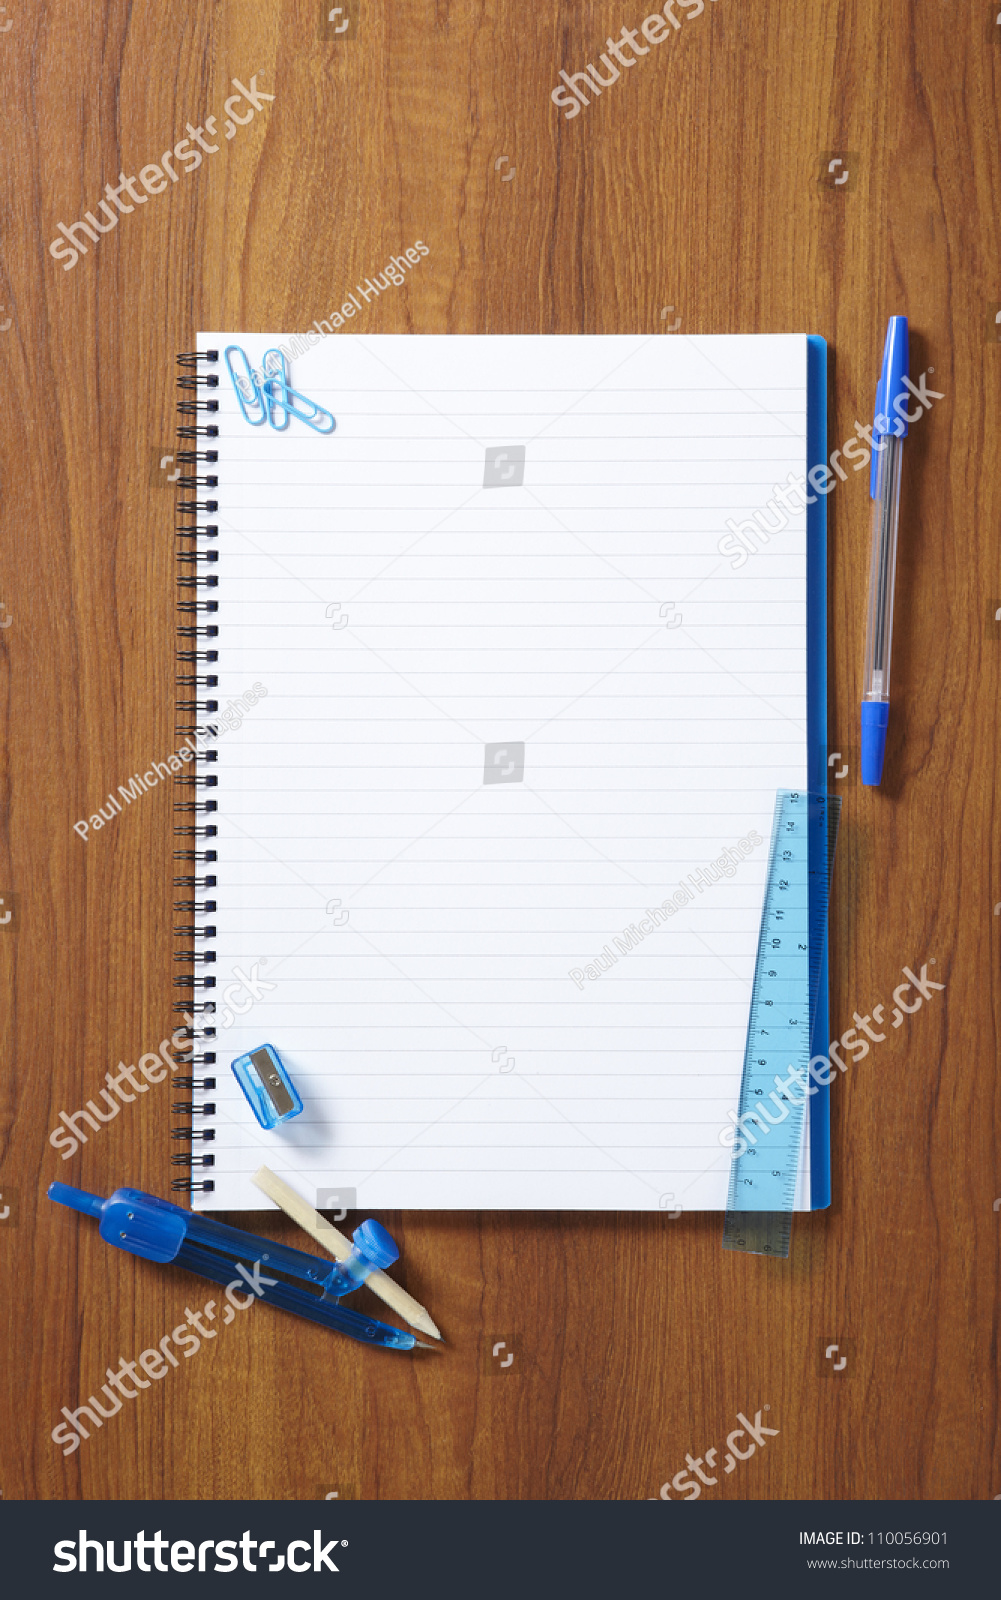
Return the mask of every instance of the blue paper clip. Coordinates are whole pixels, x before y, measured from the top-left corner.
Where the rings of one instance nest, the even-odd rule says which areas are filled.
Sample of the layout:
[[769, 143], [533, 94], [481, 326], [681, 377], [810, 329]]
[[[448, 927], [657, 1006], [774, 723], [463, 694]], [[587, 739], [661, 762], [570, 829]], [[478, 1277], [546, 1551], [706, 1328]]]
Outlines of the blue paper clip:
[[[224, 350], [224, 360], [232, 382], [244, 419], [252, 426], [263, 425], [267, 415], [267, 407], [256, 376], [242, 347], [231, 345]], [[246, 375], [235, 372], [230, 354], [235, 351], [242, 360], [246, 369]], [[260, 415], [252, 415], [248, 408], [251, 404], [260, 411]]]
[[[271, 427], [277, 431], [283, 431], [289, 427], [290, 415], [286, 398], [288, 394], [288, 376], [286, 358], [281, 349], [272, 349], [265, 352], [262, 363], [264, 376], [263, 393], [267, 402], [268, 420]], [[279, 416], [285, 420], [276, 420]]]
[[[284, 402], [290, 414], [319, 433], [326, 434], [332, 433], [336, 426], [336, 420], [331, 413], [304, 394], [287, 387], [284, 391]], [[292, 401], [300, 401], [310, 410], [306, 411], [298, 408]], [[321, 426], [321, 419], [326, 419], [330, 426]]]
[[[294, 416], [319, 434], [331, 434], [336, 426], [336, 420], [331, 413], [304, 394], [289, 387], [286, 357], [280, 349], [271, 349], [265, 353], [262, 373], [253, 369], [243, 348], [232, 344], [224, 351], [224, 358], [244, 418], [251, 426], [261, 426], [266, 419], [276, 431], [283, 431], [288, 427], [289, 417]], [[246, 374], [236, 372], [230, 358], [233, 351], [241, 358], [246, 369]]]

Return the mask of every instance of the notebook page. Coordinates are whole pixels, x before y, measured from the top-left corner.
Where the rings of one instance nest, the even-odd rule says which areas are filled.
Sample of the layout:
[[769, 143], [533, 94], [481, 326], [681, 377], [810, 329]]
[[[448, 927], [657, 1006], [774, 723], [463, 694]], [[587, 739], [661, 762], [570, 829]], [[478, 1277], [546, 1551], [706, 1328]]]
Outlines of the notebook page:
[[[249, 1177], [263, 1160], [315, 1205], [335, 1190], [360, 1208], [723, 1209], [730, 1161], [720, 1137], [737, 1102], [776, 788], [806, 786], [806, 512], [771, 515], [782, 526], [739, 568], [717, 549], [728, 519], [746, 519], [807, 464], [806, 337], [336, 336], [291, 359], [291, 384], [335, 414], [335, 433], [249, 427], [220, 363], [217, 514], [220, 737], [213, 771], [218, 773], [216, 957], [214, 1191], [195, 1202], [216, 1210], [266, 1207]], [[271, 1133], [258, 1128], [228, 1064], [267, 1041], [276, 1046], [306, 1106], [302, 1115]], [[254, 366], [288, 334], [201, 334], [199, 349], [242, 345]], [[236, 702], [254, 684], [267, 692], [248, 710]]]

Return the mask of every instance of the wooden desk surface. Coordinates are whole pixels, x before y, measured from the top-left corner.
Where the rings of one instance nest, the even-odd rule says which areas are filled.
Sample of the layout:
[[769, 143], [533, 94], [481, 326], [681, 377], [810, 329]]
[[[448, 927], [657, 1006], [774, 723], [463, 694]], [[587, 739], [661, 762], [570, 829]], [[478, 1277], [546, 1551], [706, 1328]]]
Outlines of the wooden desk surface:
[[[15, 920], [0, 927], [3, 986], [0, 1267], [6, 1315], [4, 1497], [644, 1498], [757, 1410], [779, 1432], [705, 1497], [986, 1498], [1001, 1494], [998, 1424], [998, 1120], [996, 967], [1001, 889], [994, 805], [1001, 589], [998, 559], [999, 187], [997, 0], [715, 0], [629, 69], [572, 121], [549, 101], [560, 66], [575, 72], [648, 12], [644, 0], [525, 5], [509, 0], [362, 0], [340, 40], [323, 41], [317, 3], [17, 3], [0, 38], [8, 136], [2, 168], [2, 654], [3, 801], [0, 882], [18, 895]], [[859, 787], [857, 726], [868, 542], [867, 472], [830, 495], [830, 744], [849, 764], [835, 886], [831, 1012], [837, 1033], [890, 997], [905, 963], [947, 984], [833, 1087], [834, 1207], [797, 1223], [789, 1263], [723, 1255], [719, 1216], [386, 1214], [403, 1247], [405, 1280], [447, 1332], [446, 1354], [391, 1360], [264, 1310], [241, 1316], [65, 1459], [50, 1430], [116, 1366], [169, 1333], [196, 1292], [169, 1273], [112, 1251], [43, 1198], [53, 1177], [104, 1193], [122, 1182], [165, 1191], [170, 1085], [145, 1095], [65, 1163], [46, 1140], [60, 1110], [79, 1107], [115, 1065], [154, 1048], [172, 1030], [172, 813], [161, 787], [86, 845], [72, 830], [120, 781], [174, 746], [174, 502], [155, 460], [174, 447], [175, 359], [201, 327], [302, 328], [417, 236], [432, 250], [418, 273], [365, 309], [359, 328], [372, 331], [621, 333], [814, 331], [830, 341], [830, 448], [870, 419], [887, 314], [910, 314], [913, 364], [941, 394], [906, 446], [888, 779], [877, 793]], [[100, 239], [70, 271], [47, 253], [57, 231], [215, 112], [218, 150]], [[221, 139], [232, 78], [276, 97]], [[503, 1337], [517, 1353], [511, 1369], [491, 1375], [486, 1344]], [[258, 1215], [235, 1219], [283, 1238], [295, 1230]], [[849, 1359], [838, 1372], [823, 1350], [836, 1341]]]

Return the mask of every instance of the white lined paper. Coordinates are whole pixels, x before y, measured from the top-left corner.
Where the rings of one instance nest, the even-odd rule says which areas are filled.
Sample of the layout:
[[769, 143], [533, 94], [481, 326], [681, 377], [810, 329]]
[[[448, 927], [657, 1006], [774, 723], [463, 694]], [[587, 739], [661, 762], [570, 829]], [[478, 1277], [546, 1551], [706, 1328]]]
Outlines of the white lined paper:
[[[775, 789], [806, 784], [806, 537], [803, 511], [738, 573], [716, 549], [728, 518], [747, 518], [791, 472], [806, 473], [806, 338], [794, 335], [747, 338], [340, 336], [296, 360], [291, 382], [337, 416], [333, 436], [247, 426], [223, 371], [219, 396], [219, 704], [259, 681], [268, 694], [217, 747], [216, 1075], [213, 1209], [260, 1209], [250, 1176], [262, 1159], [315, 1204], [318, 1187], [354, 1187], [363, 1208], [723, 1209], [729, 1162], [718, 1136], [736, 1106]], [[227, 1063], [267, 1039], [281, 1054], [307, 1109], [273, 1134], [257, 1128]], [[762, 845], [592, 981], [571, 979], [687, 878], [756, 830]], [[486, 449], [525, 446], [524, 485], [483, 488]], [[484, 784], [485, 745], [525, 745], [523, 780]], [[276, 985], [224, 1028], [235, 966]], [[287, 336], [205, 333], [199, 350], [242, 344], [254, 365]]]

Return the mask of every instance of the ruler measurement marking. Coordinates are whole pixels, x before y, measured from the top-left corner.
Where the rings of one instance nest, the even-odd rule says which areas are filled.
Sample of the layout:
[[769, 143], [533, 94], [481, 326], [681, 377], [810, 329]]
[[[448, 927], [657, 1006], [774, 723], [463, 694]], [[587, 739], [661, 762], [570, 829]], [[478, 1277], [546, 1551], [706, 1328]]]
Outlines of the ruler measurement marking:
[[[840, 800], [799, 791], [777, 792], [737, 1117], [751, 1117], [759, 1103], [766, 1128], [752, 1120], [734, 1133], [748, 1144], [743, 1154], [732, 1158], [724, 1232], [724, 1248], [787, 1257], [806, 1118], [803, 1094], [793, 1101], [777, 1087], [795, 1069], [808, 1070], [826, 921], [831, 858]], [[813, 822], [822, 833], [810, 843]], [[778, 1119], [783, 1104], [788, 1107], [784, 1118]]]

